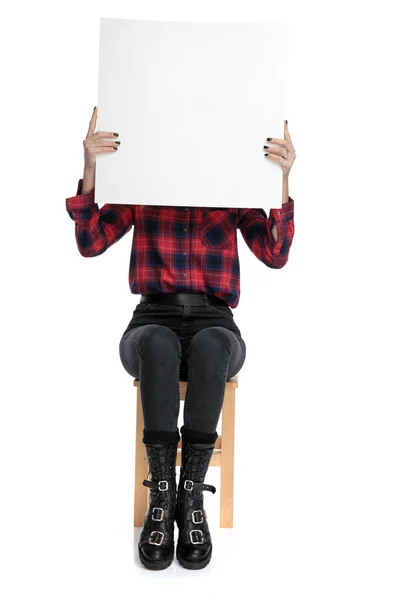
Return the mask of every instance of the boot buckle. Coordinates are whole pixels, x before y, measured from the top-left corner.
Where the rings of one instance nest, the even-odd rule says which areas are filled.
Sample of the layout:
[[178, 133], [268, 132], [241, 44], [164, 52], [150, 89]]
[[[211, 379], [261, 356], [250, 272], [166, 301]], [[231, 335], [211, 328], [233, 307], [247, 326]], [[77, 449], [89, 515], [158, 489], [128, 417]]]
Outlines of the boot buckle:
[[[149, 544], [153, 545], [157, 545], [159, 546], [161, 545], [164, 538], [164, 533], [159, 531], [152, 531], [149, 537]], [[154, 540], [152, 540], [152, 536], [155, 535], [156, 539]]]
[[[169, 485], [167, 480], [162, 480], [158, 482], [158, 490], [161, 491], [167, 491], [169, 486]], [[162, 483], [166, 485], [166, 487], [160, 487]]]
[[[155, 521], [162, 521], [164, 517], [164, 509], [159, 507], [154, 507], [152, 511], [152, 520]], [[156, 514], [157, 516], [154, 515]]]
[[[184, 489], [188, 491], [192, 491], [194, 487], [194, 482], [191, 480], [185, 480], [184, 485]], [[191, 484], [191, 487], [187, 487], [187, 484]]]
[[[194, 524], [198, 524], [203, 523], [204, 520], [203, 515], [203, 511], [200, 509], [192, 511], [192, 521]], [[200, 518], [197, 520], [196, 521], [195, 513], [200, 513]]]
[[192, 544], [202, 544], [204, 543], [203, 534], [202, 530], [192, 530], [189, 532], [190, 538], [190, 540]]

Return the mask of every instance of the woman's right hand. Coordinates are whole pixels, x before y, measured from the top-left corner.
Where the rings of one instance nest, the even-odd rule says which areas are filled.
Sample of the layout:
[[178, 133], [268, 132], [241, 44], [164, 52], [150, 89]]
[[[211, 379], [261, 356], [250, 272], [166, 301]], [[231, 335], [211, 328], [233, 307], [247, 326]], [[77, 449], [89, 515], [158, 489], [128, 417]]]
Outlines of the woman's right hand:
[[[97, 154], [105, 152], [116, 152], [121, 141], [116, 141], [115, 139], [120, 134], [112, 132], [95, 132], [97, 117], [97, 107], [95, 107], [89, 124], [87, 135], [83, 142], [84, 150], [84, 154], [85, 170], [90, 170], [95, 168]], [[109, 141], [105, 138], [114, 138], [114, 141]]]

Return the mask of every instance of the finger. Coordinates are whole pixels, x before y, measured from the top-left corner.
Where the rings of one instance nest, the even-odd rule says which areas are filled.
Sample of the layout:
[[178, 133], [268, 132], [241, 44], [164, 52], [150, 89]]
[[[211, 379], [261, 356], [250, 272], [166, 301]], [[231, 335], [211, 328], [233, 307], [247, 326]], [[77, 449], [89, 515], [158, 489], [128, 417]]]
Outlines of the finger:
[[288, 150], [289, 150], [289, 143], [288, 141], [284, 139], [274, 138], [267, 138], [267, 142], [269, 142], [282, 146]]
[[93, 139], [102, 139], [107, 138], [118, 139], [119, 134], [118, 133], [101, 131], [101, 132], [98, 131], [93, 133], [86, 139], [92, 140]]
[[268, 158], [272, 159], [272, 160], [281, 164], [285, 164], [285, 162], [286, 162], [284, 158], [280, 156], [268, 153], [263, 156], [266, 156]]
[[285, 119], [284, 124], [284, 138], [289, 141], [291, 140], [291, 137], [288, 128], [288, 126]]
[[295, 154], [295, 149], [294, 149], [290, 134], [288, 128], [288, 126], [285, 119], [284, 126], [284, 136], [288, 143], [288, 148], [291, 153]]
[[113, 145], [109, 147], [100, 147], [96, 148], [94, 152], [95, 154], [107, 152], [114, 152], [118, 150], [118, 145]]
[[107, 146], [108, 147], [102, 146], [91, 146], [90, 148], [90, 152], [92, 155], [96, 155], [101, 153], [110, 152], [114, 152], [118, 150], [119, 146], [114, 144], [115, 145]]
[[267, 150], [268, 152], [268, 153], [284, 157], [287, 153], [287, 150], [283, 148], [275, 148], [268, 146]]
[[95, 140], [91, 142], [89, 142], [89, 146], [99, 148], [106, 147], [110, 147], [116, 145], [118, 145], [119, 146], [121, 142], [116, 140], [117, 141], [107, 141], [99, 140]]
[[111, 147], [115, 145], [119, 146], [121, 142], [119, 140], [111, 141], [99, 140], [91, 138], [88, 138], [84, 140], [84, 144], [86, 148], [94, 149], [95, 148], [106, 148]]
[[295, 152], [291, 138], [288, 128], [288, 126], [285, 121], [284, 126], [284, 137], [288, 144], [287, 148], [291, 153], [295, 153]]
[[97, 115], [97, 107], [94, 107], [94, 109], [90, 121], [88, 129], [87, 136], [85, 137], [89, 137], [95, 130]]

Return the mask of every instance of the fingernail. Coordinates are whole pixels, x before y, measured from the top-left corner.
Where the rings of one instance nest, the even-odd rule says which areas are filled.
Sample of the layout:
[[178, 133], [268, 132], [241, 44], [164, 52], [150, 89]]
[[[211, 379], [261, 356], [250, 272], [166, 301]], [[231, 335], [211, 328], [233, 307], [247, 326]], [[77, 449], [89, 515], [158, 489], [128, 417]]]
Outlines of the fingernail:
[[288, 120], [285, 120], [285, 123], [288, 124]]
[[265, 153], [265, 156], [269, 154], [270, 153]]
[[267, 141], [271, 141], [273, 139], [269, 137], [268, 139], [267, 137]]
[[96, 105], [94, 108], [95, 111], [96, 107]]
[[119, 136], [119, 133], [114, 133], [114, 136]]
[[119, 141], [114, 142], [119, 145], [121, 142]]
[[264, 149], [269, 148], [269, 146], [265, 146], [263, 147]]

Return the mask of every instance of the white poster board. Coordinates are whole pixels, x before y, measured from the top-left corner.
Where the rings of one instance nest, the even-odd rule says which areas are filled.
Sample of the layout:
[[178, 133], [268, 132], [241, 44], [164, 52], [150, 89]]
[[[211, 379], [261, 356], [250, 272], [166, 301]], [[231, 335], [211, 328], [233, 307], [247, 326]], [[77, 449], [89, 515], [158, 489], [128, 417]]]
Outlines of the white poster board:
[[155, 21], [100, 18], [100, 39], [97, 131], [119, 132], [120, 148], [116, 152], [97, 155], [96, 164], [96, 202], [179, 206], [268, 208], [280, 206], [282, 197], [282, 171], [280, 165], [265, 157], [263, 147], [267, 137], [284, 138], [283, 125], [285, 117], [286, 27], [285, 23], [207, 23]]

